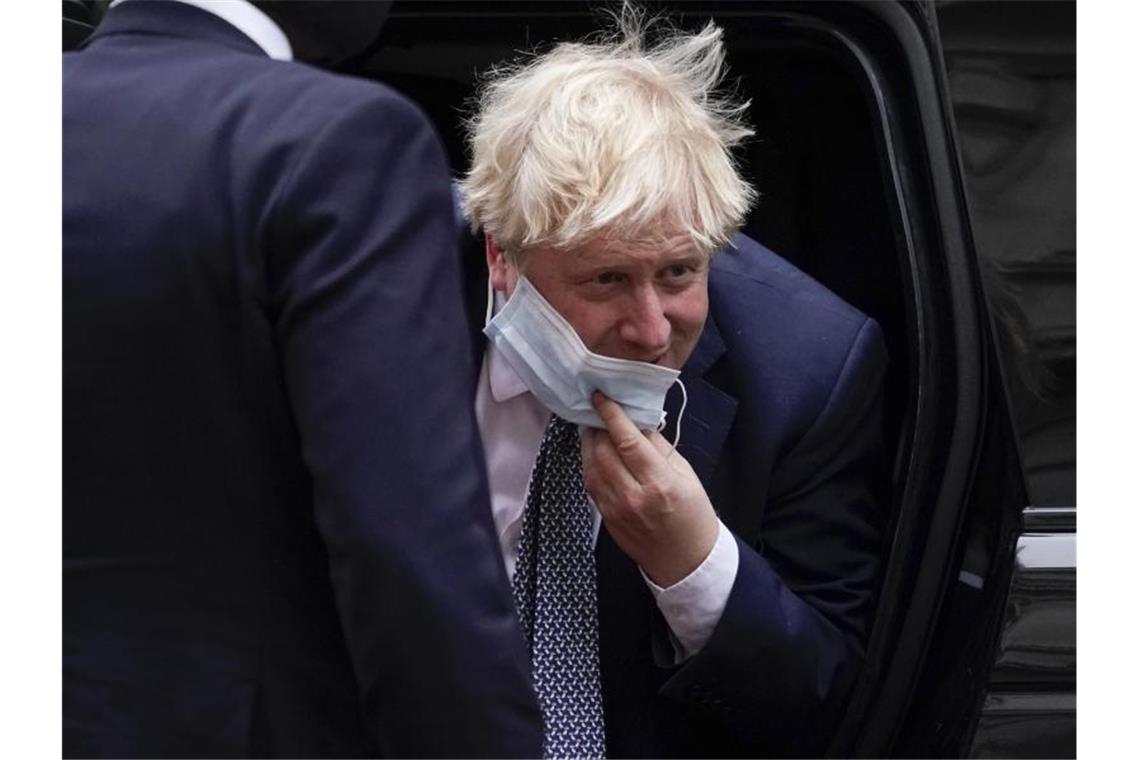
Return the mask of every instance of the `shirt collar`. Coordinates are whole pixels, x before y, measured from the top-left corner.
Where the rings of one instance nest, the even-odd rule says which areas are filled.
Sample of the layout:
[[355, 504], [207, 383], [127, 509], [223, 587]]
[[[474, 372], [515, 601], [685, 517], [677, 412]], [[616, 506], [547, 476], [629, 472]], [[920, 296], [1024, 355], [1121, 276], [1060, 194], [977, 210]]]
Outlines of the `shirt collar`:
[[[530, 391], [501, 352], [497, 351], [492, 343], [488, 341], [486, 350], [488, 373], [488, 382], [492, 397], [497, 403], [502, 403]], [[489, 289], [492, 295], [486, 321], [489, 322], [502, 307], [505, 301], [503, 294], [496, 290]]]
[[[255, 43], [271, 58], [278, 60], [293, 60], [293, 52], [287, 37], [279, 26], [267, 15], [247, 0], [170, 0], [195, 7], [210, 13], [225, 21], [247, 36]], [[114, 7], [124, 2], [140, 2], [144, 0], [113, 0], [110, 7]]]

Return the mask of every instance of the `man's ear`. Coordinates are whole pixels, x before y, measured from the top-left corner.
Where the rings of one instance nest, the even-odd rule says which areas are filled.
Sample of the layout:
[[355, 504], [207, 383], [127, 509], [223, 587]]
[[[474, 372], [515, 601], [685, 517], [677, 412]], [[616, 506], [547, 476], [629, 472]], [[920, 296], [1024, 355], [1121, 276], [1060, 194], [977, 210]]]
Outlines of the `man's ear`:
[[505, 293], [509, 293], [510, 287], [517, 275], [514, 276], [514, 268], [503, 251], [491, 235], [487, 234], [485, 238], [486, 258], [492, 286], [495, 290]]

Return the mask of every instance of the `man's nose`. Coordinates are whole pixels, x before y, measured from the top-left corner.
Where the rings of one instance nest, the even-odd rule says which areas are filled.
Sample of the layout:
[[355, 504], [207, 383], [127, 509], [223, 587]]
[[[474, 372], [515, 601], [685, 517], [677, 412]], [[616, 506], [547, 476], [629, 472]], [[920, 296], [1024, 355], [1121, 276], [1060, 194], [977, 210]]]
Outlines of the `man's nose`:
[[638, 348], [639, 359], [654, 359], [668, 348], [671, 336], [671, 325], [665, 314], [664, 304], [655, 288], [651, 286], [636, 289], [629, 311], [621, 325], [620, 334], [623, 340]]

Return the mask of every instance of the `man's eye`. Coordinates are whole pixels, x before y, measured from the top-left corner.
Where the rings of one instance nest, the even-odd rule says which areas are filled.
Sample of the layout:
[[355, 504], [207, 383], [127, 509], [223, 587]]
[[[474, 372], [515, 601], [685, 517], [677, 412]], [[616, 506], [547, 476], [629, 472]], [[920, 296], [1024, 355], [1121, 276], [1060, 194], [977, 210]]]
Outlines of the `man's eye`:
[[675, 279], [684, 277], [691, 273], [692, 270], [690, 266], [682, 264], [678, 264], [667, 267], [664, 273], [666, 277]]
[[621, 278], [621, 274], [617, 272], [604, 272], [595, 276], [595, 282], [599, 284], [606, 285], [615, 284], [619, 282]]

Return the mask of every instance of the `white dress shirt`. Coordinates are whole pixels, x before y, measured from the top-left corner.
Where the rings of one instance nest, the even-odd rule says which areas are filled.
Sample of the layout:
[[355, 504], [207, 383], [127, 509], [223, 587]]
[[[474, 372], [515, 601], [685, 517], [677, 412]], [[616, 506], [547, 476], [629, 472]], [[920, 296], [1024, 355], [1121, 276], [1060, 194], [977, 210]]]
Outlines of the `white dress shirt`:
[[[277, 60], [293, 60], [292, 49], [287, 37], [278, 25], [267, 15], [247, 0], [174, 0], [207, 11], [229, 23], [255, 42], [270, 57]], [[109, 7], [114, 7], [124, 2], [142, 2], [146, 0], [113, 0]]]
[[[551, 413], [532, 395], [501, 353], [488, 344], [479, 378], [475, 409], [486, 460], [493, 516], [508, 574], [513, 578], [530, 475]], [[721, 522], [717, 541], [705, 561], [687, 577], [667, 588], [660, 588], [641, 573], [672, 632], [676, 663], [694, 654], [704, 646], [720, 619], [736, 576], [739, 559], [737, 543]], [[602, 518], [591, 499], [590, 504], [594, 511], [595, 542]], [[496, 310], [502, 297], [496, 293]]]

